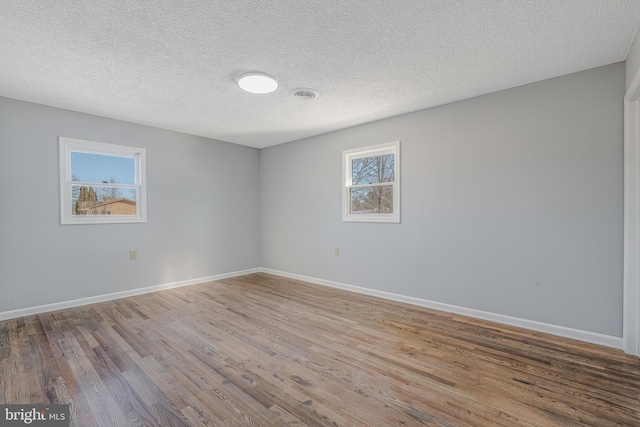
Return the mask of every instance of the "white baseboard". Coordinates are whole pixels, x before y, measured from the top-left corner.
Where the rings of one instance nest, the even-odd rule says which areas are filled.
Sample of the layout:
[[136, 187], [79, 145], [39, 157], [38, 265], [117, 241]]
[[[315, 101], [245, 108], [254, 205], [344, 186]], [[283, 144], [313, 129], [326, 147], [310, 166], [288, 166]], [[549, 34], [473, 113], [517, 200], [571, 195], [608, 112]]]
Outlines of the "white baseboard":
[[623, 343], [623, 338], [598, 333], [530, 320], [473, 309], [407, 296], [340, 283], [312, 277], [265, 268], [260, 268], [262, 272], [312, 283], [378, 297], [391, 300], [462, 315], [518, 327], [591, 343], [618, 349], [622, 349]]
[[260, 268], [249, 269], [193, 279], [169, 283], [147, 287], [112, 293], [96, 296], [31, 307], [9, 311], [0, 312], [0, 321], [37, 314], [102, 302], [165, 290], [175, 288], [197, 284], [255, 273], [262, 271]]
[[340, 283], [303, 275], [265, 268], [254, 268], [244, 270], [141, 288], [84, 298], [8, 311], [0, 312], [0, 321], [58, 310], [119, 299], [153, 292], [255, 273], [262, 272], [312, 283], [410, 304], [447, 312], [458, 314], [546, 333], [618, 349], [623, 349], [623, 338], [556, 325], [473, 309], [407, 296]]

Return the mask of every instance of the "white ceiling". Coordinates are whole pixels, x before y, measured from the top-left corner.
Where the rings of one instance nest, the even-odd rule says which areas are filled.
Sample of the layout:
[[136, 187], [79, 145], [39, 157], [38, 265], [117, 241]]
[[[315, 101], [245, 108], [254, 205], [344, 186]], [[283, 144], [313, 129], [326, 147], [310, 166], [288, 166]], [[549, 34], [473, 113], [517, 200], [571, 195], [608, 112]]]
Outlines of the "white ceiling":
[[[0, 96], [19, 99], [104, 116], [261, 148], [520, 85], [625, 60], [640, 24], [640, 0], [270, 0], [80, 0], [0, 0]], [[262, 71], [278, 77], [280, 88], [270, 95], [254, 95], [243, 92], [235, 83], [237, 76], [248, 71]], [[314, 88], [322, 96], [309, 102], [290, 97], [290, 90], [301, 87]]]

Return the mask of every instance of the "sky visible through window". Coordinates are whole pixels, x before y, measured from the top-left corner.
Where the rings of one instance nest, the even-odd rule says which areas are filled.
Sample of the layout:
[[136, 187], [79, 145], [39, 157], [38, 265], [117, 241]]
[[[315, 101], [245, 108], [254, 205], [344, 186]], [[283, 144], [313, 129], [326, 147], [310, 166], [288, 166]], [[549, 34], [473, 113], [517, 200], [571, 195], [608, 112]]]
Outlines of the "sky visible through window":
[[71, 173], [79, 181], [100, 183], [109, 182], [113, 178], [118, 184], [135, 184], [135, 159], [131, 158], [76, 152], [71, 152]]

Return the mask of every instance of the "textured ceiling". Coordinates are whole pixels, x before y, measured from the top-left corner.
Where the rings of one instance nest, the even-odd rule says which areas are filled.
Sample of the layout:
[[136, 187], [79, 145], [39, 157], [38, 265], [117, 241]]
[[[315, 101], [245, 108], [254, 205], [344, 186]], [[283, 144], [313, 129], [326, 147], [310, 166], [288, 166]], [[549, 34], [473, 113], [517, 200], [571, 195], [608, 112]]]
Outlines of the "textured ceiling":
[[[137, 0], [0, 0], [0, 96], [4, 96], [208, 137], [260, 148], [549, 78], [625, 60], [640, 23], [640, 1], [636, 0], [293, 0]], [[262, 71], [276, 76], [281, 87], [270, 95], [254, 95], [243, 92], [235, 84], [236, 77], [246, 71]], [[289, 91], [301, 87], [313, 88], [322, 95], [311, 101], [292, 98]]]

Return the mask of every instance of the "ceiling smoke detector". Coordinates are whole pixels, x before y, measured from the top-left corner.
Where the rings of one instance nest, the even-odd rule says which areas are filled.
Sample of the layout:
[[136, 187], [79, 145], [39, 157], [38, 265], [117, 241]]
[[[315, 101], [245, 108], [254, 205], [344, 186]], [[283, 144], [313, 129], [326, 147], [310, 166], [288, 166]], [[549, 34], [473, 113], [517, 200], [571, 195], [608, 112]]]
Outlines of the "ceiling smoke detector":
[[299, 88], [292, 90], [290, 93], [293, 98], [304, 100], [312, 100], [320, 96], [319, 92], [315, 90], [308, 88]]

